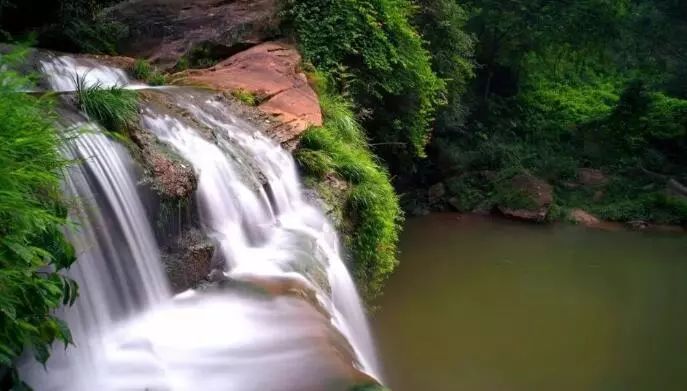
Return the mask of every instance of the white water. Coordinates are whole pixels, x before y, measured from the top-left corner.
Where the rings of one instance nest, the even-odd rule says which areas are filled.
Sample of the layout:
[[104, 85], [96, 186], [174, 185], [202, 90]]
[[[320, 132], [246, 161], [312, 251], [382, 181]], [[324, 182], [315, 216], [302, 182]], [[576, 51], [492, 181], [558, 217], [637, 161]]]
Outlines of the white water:
[[[194, 96], [178, 96], [178, 103], [193, 114], [197, 122], [182, 121], [147, 108], [141, 123], [193, 164], [200, 178], [196, 197], [205, 231], [215, 239], [226, 262], [226, 276], [271, 293], [254, 294], [255, 289], [222, 289], [209, 293], [188, 292], [171, 298], [160, 263], [158, 249], [138, 193], [134, 166], [125, 149], [98, 132], [80, 136], [72, 144], [71, 153], [86, 163], [71, 171], [65, 188], [79, 198], [82, 212], [74, 218], [82, 224], [71, 237], [81, 256], [70, 273], [80, 282], [81, 294], [76, 306], [64, 314], [74, 333], [77, 347], [53, 355], [45, 372], [37, 365], [23, 365], [22, 372], [36, 390], [261, 390], [347, 390], [356, 375], [350, 371], [351, 364], [379, 379], [373, 343], [355, 286], [339, 255], [337, 234], [320, 211], [304, 202], [294, 162], [289, 154], [250, 126], [233, 118], [219, 102], [209, 99], [194, 105]], [[87, 76], [87, 82], [114, 85], [128, 82], [125, 75], [115, 68], [99, 67], [94, 71], [80, 61], [64, 57], [42, 64], [55, 90], [73, 90], [73, 71]], [[195, 129], [191, 124], [200, 122], [212, 131]], [[312, 292], [315, 306], [307, 299]]]
[[93, 60], [83, 58], [77, 59], [70, 56], [54, 56], [40, 62], [41, 71], [47, 78], [52, 91], [63, 92], [72, 92], [77, 89], [76, 82], [78, 76], [83, 81], [86, 86], [100, 85], [101, 87], [106, 88], [117, 86], [124, 86], [128, 89], [134, 89], [147, 88], [146, 84], [136, 83], [132, 83], [124, 70], [106, 65], [100, 64]]
[[102, 348], [106, 343], [111, 325], [158, 303], [170, 295], [160, 263], [157, 245], [137, 191], [133, 164], [125, 148], [110, 140], [93, 125], [85, 123], [72, 125], [74, 135], [80, 133], [70, 141], [66, 155], [73, 159], [79, 159], [81, 163], [70, 168], [64, 187], [66, 192], [76, 205], [71, 209], [71, 219], [76, 225], [67, 232], [79, 258], [68, 274], [79, 283], [80, 293], [75, 305], [63, 311], [61, 315], [69, 324], [77, 347], [66, 351], [56, 346], [46, 370], [29, 360], [22, 368], [23, 375], [36, 390], [92, 390], [101, 386], [98, 376], [102, 359]]
[[[375, 377], [379, 377], [372, 340], [360, 299], [350, 276], [339, 255], [339, 243], [336, 233], [321, 211], [304, 202], [295, 164], [291, 155], [256, 129], [224, 112], [220, 102], [208, 98], [201, 107], [186, 102], [185, 107], [202, 123], [215, 131], [217, 145], [205, 139], [200, 134], [177, 119], [147, 111], [142, 122], [162, 140], [170, 144], [193, 165], [199, 174], [198, 198], [204, 222], [221, 243], [221, 248], [228, 263], [230, 276], [253, 275], [282, 277], [300, 279], [317, 290], [320, 301], [332, 316], [332, 321], [348, 339], [355, 349], [363, 369]], [[326, 287], [314, 286], [305, 279], [317, 276], [298, 274], [304, 270], [326, 271], [331, 298], [327, 294]], [[267, 185], [261, 187], [255, 168], [265, 177]], [[195, 101], [189, 97], [184, 102]], [[269, 188], [270, 197], [264, 189]]]

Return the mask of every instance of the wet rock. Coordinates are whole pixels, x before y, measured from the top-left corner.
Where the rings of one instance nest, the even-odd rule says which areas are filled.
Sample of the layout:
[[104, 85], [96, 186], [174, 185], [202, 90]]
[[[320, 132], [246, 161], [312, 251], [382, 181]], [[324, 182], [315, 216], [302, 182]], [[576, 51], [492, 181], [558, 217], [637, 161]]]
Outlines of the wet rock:
[[138, 158], [142, 161], [143, 165], [147, 172], [147, 178], [151, 183], [153, 189], [163, 198], [187, 198], [194, 192], [197, 187], [197, 177], [190, 163], [187, 162], [157, 141], [154, 135], [151, 134], [142, 127], [138, 126], [131, 126], [129, 129], [129, 136], [136, 146], [140, 149], [140, 153], [136, 154]]
[[601, 221], [596, 217], [589, 213], [581, 209], [577, 208], [572, 210], [571, 211], [569, 217], [575, 223], [589, 227], [593, 227], [598, 225]]
[[129, 35], [122, 40], [120, 50], [124, 55], [146, 58], [165, 68], [171, 68], [184, 56], [198, 48], [217, 58], [226, 58], [245, 48], [262, 42], [276, 35], [279, 27], [279, 0], [131, 0], [122, 2], [106, 11], [108, 17], [120, 22], [128, 27]]
[[537, 222], [543, 222], [548, 214], [550, 207], [553, 202], [553, 189], [551, 185], [544, 181], [528, 173], [524, 173], [513, 176], [510, 181], [509, 185], [513, 192], [517, 193], [522, 197], [523, 203], [528, 205], [516, 206], [502, 204], [497, 206], [498, 210], [506, 216], [516, 219]]
[[196, 287], [202, 282], [208, 279], [211, 271], [215, 249], [213, 243], [199, 230], [193, 228], [182, 233], [174, 242], [162, 249], [162, 260], [167, 272], [173, 291], [178, 293]]
[[183, 72], [174, 76], [175, 82], [181, 84], [194, 84], [203, 85], [217, 90], [231, 92], [240, 91], [254, 95], [260, 110], [274, 118], [274, 123], [269, 131], [270, 135], [281, 143], [286, 143], [295, 139], [309, 127], [322, 125], [322, 116], [318, 98], [305, 76], [299, 69], [301, 58], [295, 48], [282, 43], [266, 42], [235, 55], [210, 68]]
[[584, 186], [596, 187], [605, 185], [608, 183], [608, 179], [606, 175], [599, 169], [587, 168], [581, 168], [577, 170], [577, 179], [578, 183]]

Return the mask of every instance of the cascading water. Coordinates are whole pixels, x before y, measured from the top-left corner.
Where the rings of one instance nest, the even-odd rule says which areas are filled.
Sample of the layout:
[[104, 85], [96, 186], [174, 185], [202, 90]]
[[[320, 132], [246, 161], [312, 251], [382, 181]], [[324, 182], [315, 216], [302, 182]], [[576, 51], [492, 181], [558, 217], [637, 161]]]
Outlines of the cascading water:
[[[135, 165], [124, 148], [96, 129], [72, 139], [68, 154], [84, 162], [71, 170], [64, 186], [77, 199], [79, 229], [69, 235], [81, 256], [70, 273], [82, 286], [76, 307], [63, 311], [78, 345], [63, 352], [56, 350], [45, 372], [39, 365], [25, 364], [21, 372], [37, 390], [314, 390], [347, 390], [352, 383], [379, 379], [373, 343], [355, 286], [339, 255], [337, 235], [321, 212], [304, 201], [294, 162], [288, 153], [251, 126], [236, 119], [206, 92], [171, 88], [163, 93], [194, 119], [168, 114], [153, 105], [146, 105], [141, 124], [193, 165], [199, 177], [196, 199], [205, 232], [214, 239], [225, 262], [225, 280], [201, 292], [189, 291], [172, 298], [166, 283], [153, 233], [137, 190]], [[99, 66], [96, 72], [89, 72], [89, 65], [67, 57], [41, 63], [54, 89], [73, 90], [73, 72], [88, 73], [87, 82], [108, 85], [126, 82], [125, 75], [116, 69]]]
[[[318, 287], [318, 297], [331, 314], [336, 326], [344, 333], [355, 349], [363, 367], [374, 376], [379, 377], [372, 340], [355, 286], [338, 253], [338, 236], [321, 212], [304, 202], [295, 164], [290, 154], [246, 123], [239, 121], [226, 113], [220, 103], [211, 99], [201, 100], [201, 105], [191, 104], [199, 98], [177, 93], [177, 99], [195, 118], [214, 132], [215, 143], [204, 139], [199, 132], [168, 116], [155, 115], [150, 109], [144, 115], [143, 123], [162, 140], [170, 144], [200, 172], [198, 195], [204, 221], [211, 232], [218, 238], [231, 275], [239, 278], [242, 274], [257, 276], [270, 276], [303, 279], [303, 270], [315, 271], [315, 275], [304, 274], [311, 280], [317, 280], [316, 271], [325, 271], [332, 299], [326, 293], [327, 287]], [[259, 173], [265, 176], [262, 180], [255, 175]]]
[[71, 166], [64, 185], [66, 192], [78, 206], [71, 212], [75, 225], [67, 233], [78, 255], [78, 261], [68, 272], [80, 285], [80, 296], [75, 306], [64, 310], [62, 315], [70, 326], [78, 348], [66, 350], [55, 349], [46, 370], [30, 362], [22, 368], [25, 378], [31, 379], [31, 385], [38, 390], [91, 390], [102, 386], [95, 375], [99, 370], [98, 366], [102, 361], [101, 348], [112, 325], [163, 300], [170, 295], [159, 261], [158, 249], [153, 234], [137, 192], [134, 166], [125, 149], [105, 136], [95, 125], [83, 122], [70, 125], [71, 133], [79, 133], [72, 137], [65, 153], [68, 157], [79, 160], [80, 164]]

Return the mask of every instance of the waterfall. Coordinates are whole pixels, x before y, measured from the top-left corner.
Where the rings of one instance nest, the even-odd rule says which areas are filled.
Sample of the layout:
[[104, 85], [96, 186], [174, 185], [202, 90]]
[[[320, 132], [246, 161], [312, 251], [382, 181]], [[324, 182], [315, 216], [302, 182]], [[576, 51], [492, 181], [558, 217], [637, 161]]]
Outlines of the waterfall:
[[[70, 140], [66, 154], [82, 162], [70, 169], [64, 185], [66, 193], [75, 199], [73, 219], [78, 225], [67, 233], [80, 257], [69, 273], [80, 284], [81, 293], [76, 305], [61, 312], [72, 329], [76, 345], [64, 351], [56, 347], [46, 369], [27, 360], [21, 367], [21, 373], [36, 390], [235, 390], [239, 391], [278, 390], [292, 391], [348, 390], [354, 380], [358, 383], [380, 378], [374, 347], [360, 298], [339, 253], [339, 238], [322, 212], [305, 201], [293, 157], [251, 125], [236, 118], [208, 92], [185, 88], [170, 88], [159, 92], [190, 116], [175, 114], [146, 103], [140, 125], [192, 164], [199, 178], [195, 199], [204, 232], [215, 241], [223, 262], [223, 280], [207, 288], [174, 295], [168, 289], [152, 227], [139, 194], [139, 171], [126, 149], [91, 123], [71, 123], [70, 128], [84, 130]], [[72, 91], [74, 71], [85, 76], [88, 83], [129, 84], [123, 71], [91, 63], [69, 57], [59, 57], [41, 62], [53, 90]]]
[[73, 134], [65, 152], [68, 158], [77, 159], [81, 162], [71, 166], [64, 184], [65, 192], [74, 204], [70, 218], [76, 225], [67, 229], [67, 235], [75, 248], [79, 260], [67, 273], [79, 283], [80, 294], [76, 304], [60, 313], [69, 324], [77, 347], [66, 351], [56, 347], [45, 371], [41, 366], [29, 361], [20, 369], [36, 390], [90, 390], [102, 387], [95, 374], [99, 372], [98, 366], [102, 361], [101, 347], [105, 344], [108, 332], [113, 324], [156, 304], [170, 295], [159, 260], [158, 250], [151, 227], [136, 189], [135, 169], [126, 149], [106, 137], [94, 124], [77, 123], [70, 126]]
[[362, 366], [374, 376], [379, 377], [372, 340], [360, 299], [350, 276], [339, 254], [339, 240], [336, 232], [321, 212], [304, 201], [295, 163], [290, 154], [246, 122], [237, 119], [225, 111], [221, 103], [210, 98], [200, 98], [200, 104], [193, 104], [199, 97], [178, 92], [176, 98], [198, 121], [214, 131], [215, 143], [203, 138], [199, 131], [168, 115], [159, 115], [150, 110], [144, 112], [143, 123], [163, 141], [168, 143], [193, 165], [199, 174], [198, 203], [202, 210], [203, 221], [219, 241], [231, 276], [239, 277], [243, 275], [272, 276], [301, 279], [306, 276], [308, 282], [318, 279], [316, 275], [298, 274], [304, 270], [325, 271], [329, 287], [316, 286], [320, 300], [332, 315], [333, 322], [346, 336], [355, 349]]

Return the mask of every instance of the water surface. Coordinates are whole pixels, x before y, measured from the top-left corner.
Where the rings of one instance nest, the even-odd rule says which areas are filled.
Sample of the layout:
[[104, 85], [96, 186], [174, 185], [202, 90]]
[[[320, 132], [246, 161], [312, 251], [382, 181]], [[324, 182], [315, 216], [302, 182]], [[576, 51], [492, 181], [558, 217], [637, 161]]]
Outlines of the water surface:
[[396, 391], [427, 390], [511, 391], [556, 390], [687, 390], [687, 237], [683, 234], [659, 234], [632, 232], [607, 232], [572, 226], [537, 226], [478, 217], [445, 214], [409, 220], [401, 241], [401, 265], [386, 287], [384, 295], [377, 303], [380, 308], [373, 319], [387, 382]]

